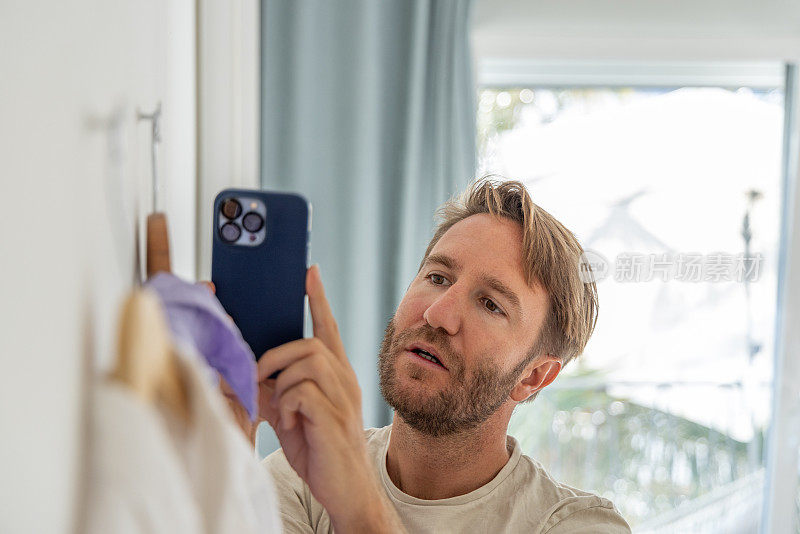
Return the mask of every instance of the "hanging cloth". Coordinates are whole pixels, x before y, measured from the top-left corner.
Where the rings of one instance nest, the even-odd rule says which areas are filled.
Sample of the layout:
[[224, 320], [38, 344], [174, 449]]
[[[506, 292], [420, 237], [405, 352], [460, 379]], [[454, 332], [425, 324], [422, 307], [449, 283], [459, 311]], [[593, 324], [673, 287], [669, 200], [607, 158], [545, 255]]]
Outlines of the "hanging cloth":
[[90, 463], [88, 485], [88, 509], [86, 531], [90, 533], [162, 533], [166, 532], [222, 534], [232, 533], [280, 533], [281, 529], [274, 486], [264, 467], [258, 464], [253, 451], [231, 419], [222, 396], [208, 380], [202, 360], [194, 355], [183, 355], [175, 359], [189, 400], [188, 418], [184, 420], [158, 403], [149, 403], [134, 394], [126, 385], [107, 380], [99, 381], [94, 388], [89, 438]]
[[257, 398], [256, 367], [254, 355], [236, 327], [219, 302], [208, 289], [198, 284], [188, 283], [173, 275], [165, 272], [160, 272], [146, 282], [145, 287], [155, 292], [162, 302], [172, 334], [176, 341], [203, 356], [207, 364], [222, 375], [245, 408], [251, 420], [255, 420], [257, 413]]

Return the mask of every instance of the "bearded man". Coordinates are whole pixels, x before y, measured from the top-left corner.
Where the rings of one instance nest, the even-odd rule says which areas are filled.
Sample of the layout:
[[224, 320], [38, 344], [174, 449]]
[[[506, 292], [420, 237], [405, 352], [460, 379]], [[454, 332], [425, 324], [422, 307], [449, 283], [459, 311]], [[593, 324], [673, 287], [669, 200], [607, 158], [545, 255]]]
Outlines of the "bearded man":
[[[531, 400], [556, 378], [562, 367], [582, 352], [594, 328], [597, 315], [597, 289], [578, 275], [582, 249], [572, 233], [532, 201], [522, 183], [482, 180], [440, 209], [441, 221], [427, 249], [418, 272], [387, 327], [379, 357], [381, 391], [395, 411], [391, 426], [363, 431], [360, 391], [324, 293], [317, 266], [308, 270], [307, 288], [315, 335], [268, 351], [259, 361], [260, 413], [275, 430], [283, 448], [264, 459], [274, 478], [279, 495], [284, 528], [287, 533], [416, 532], [628, 533], [630, 528], [609, 500], [555, 482], [537, 462], [522, 454], [517, 440], [507, 435], [508, 422], [516, 405]], [[265, 378], [282, 369], [276, 380]]]

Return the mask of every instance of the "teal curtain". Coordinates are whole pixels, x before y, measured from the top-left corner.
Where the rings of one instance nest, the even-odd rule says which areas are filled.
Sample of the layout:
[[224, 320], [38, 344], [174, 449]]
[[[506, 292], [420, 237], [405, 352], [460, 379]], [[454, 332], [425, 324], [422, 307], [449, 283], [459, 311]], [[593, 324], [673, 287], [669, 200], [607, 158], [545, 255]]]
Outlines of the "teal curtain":
[[[379, 393], [376, 359], [384, 328], [413, 277], [432, 231], [434, 209], [469, 182], [475, 174], [475, 92], [469, 47], [470, 0], [407, 0], [386, 2], [375, 0], [263, 0], [262, 5], [261, 176], [263, 188], [296, 191], [305, 195], [314, 207], [310, 261], [320, 263], [322, 276], [350, 358], [362, 386], [365, 425], [378, 426], [388, 423], [391, 416]], [[262, 454], [275, 445], [268, 440], [263, 440]]]

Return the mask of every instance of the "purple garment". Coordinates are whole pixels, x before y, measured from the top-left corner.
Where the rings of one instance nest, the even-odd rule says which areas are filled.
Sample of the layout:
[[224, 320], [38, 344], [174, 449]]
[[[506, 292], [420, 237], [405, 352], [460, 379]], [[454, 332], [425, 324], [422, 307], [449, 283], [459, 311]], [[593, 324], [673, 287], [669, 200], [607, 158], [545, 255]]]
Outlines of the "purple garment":
[[208, 364], [223, 376], [237, 396], [252, 420], [255, 420], [257, 411], [257, 382], [255, 358], [252, 351], [242, 337], [240, 332], [218, 301], [209, 290], [201, 285], [186, 282], [168, 273], [160, 272], [146, 282], [145, 287], [156, 292], [162, 301], [172, 333], [176, 339], [192, 347], [203, 356]]

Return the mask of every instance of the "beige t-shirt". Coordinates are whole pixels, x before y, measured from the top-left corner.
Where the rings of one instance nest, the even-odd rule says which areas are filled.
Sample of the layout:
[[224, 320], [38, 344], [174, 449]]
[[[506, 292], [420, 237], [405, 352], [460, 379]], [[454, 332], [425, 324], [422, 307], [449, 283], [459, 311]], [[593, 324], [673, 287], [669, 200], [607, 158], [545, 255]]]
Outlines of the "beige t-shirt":
[[[390, 425], [383, 428], [366, 430], [367, 447], [386, 492], [409, 533], [489, 533], [494, 534], [514, 532], [558, 534], [565, 533], [604, 534], [630, 533], [630, 528], [609, 500], [561, 484], [552, 479], [540, 464], [522, 454], [518, 442], [512, 437], [507, 438], [514, 449], [507, 464], [489, 483], [465, 495], [439, 500], [423, 500], [405, 494], [394, 485], [387, 473], [386, 457], [391, 429]], [[285, 533], [334, 533], [329, 516], [288, 463], [282, 451], [278, 450], [263, 461], [272, 473], [277, 488]]]

